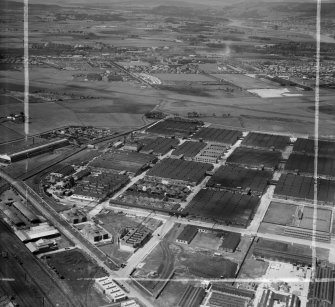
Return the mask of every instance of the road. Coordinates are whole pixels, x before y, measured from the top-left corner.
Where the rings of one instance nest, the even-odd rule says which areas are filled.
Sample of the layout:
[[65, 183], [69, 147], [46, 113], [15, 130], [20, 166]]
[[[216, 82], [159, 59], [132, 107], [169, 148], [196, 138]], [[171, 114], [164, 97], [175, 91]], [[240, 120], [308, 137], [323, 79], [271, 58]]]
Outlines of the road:
[[[169, 219], [170, 223], [174, 223], [187, 224], [194, 225], [200, 227], [204, 227], [213, 229], [240, 233], [242, 235], [256, 236], [258, 237], [285, 242], [290, 244], [295, 243], [304, 245], [311, 246], [312, 242], [311, 240], [298, 238], [275, 234], [270, 234], [262, 233], [258, 232], [257, 224], [251, 229], [247, 228], [243, 228], [224, 225], [206, 221], [194, 220], [187, 218], [178, 218], [173, 216], [171, 217], [161, 214], [156, 213], [150, 217], [154, 218], [165, 219]], [[330, 255], [335, 255], [335, 245], [331, 243], [323, 242], [316, 242], [316, 247], [320, 248], [324, 248], [330, 251]], [[131, 213], [142, 216], [149, 214], [143, 210], [127, 208], [128, 209], [122, 209], [124, 212]], [[121, 209], [115, 206], [109, 205], [107, 208], [120, 210]], [[262, 215], [263, 214], [264, 210], [262, 210]]]
[[146, 258], [152, 251], [162, 240], [167, 233], [171, 230], [174, 225], [175, 222], [172, 216], [169, 219], [158, 228], [156, 229], [152, 235], [152, 237], [143, 247], [139, 249], [128, 259], [126, 267], [119, 270], [118, 272], [120, 276], [127, 279], [132, 270]]
[[[30, 202], [38, 211], [64, 235], [93, 259], [97, 262], [97, 264], [105, 269], [111, 277], [117, 280], [122, 278], [118, 273], [112, 270], [108, 264], [105, 254], [104, 254], [97, 248], [84, 239], [79, 232], [60, 217], [57, 212], [34, 191], [29, 186], [22, 182], [15, 180], [2, 171], [0, 171], [0, 177], [7, 181], [13, 188]], [[138, 298], [145, 306], [154, 307], [154, 305], [143, 294], [143, 293], [127, 284], [130, 296]]]

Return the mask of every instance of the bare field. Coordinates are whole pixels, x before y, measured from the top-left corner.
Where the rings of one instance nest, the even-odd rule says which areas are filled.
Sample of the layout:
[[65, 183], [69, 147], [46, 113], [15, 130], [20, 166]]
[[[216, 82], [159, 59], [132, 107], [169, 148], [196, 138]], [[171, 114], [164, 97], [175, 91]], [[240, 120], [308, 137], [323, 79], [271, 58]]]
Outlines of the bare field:
[[214, 74], [212, 75], [216, 77], [232, 83], [244, 89], [267, 89], [276, 88], [280, 87], [276, 83], [266, 80], [262, 80], [258, 78], [254, 78], [243, 74]]
[[94, 278], [98, 278], [106, 275], [102, 268], [99, 267], [89, 259], [80, 251], [75, 249], [75, 250], [52, 254], [47, 257], [47, 262], [50, 267], [55, 267], [60, 276], [63, 276], [66, 283], [70, 287], [77, 298], [85, 306], [99, 306], [102, 304], [106, 304], [106, 300], [100, 295], [94, 287]]
[[166, 307], [177, 306], [177, 305], [183, 294], [188, 284], [187, 282], [181, 282], [174, 280], [177, 278], [183, 278], [183, 276], [179, 276], [179, 274], [175, 274], [174, 276], [169, 282], [164, 289], [162, 293], [158, 298], [156, 301], [157, 302], [157, 306], [162, 307]]
[[[251, 130], [273, 132], [295, 133], [307, 135], [314, 133], [314, 113], [308, 108], [314, 104], [314, 96], [309, 92], [309, 96], [274, 98], [264, 99], [257, 97], [247, 97], [233, 98], [221, 97], [221, 99], [205, 97], [183, 96], [175, 94], [169, 94], [160, 105], [159, 109], [172, 114], [176, 113], [186, 116], [190, 110], [206, 114], [207, 116], [215, 114], [216, 116], [212, 118], [214, 123], [224, 124], [226, 120], [221, 114], [230, 114], [231, 117], [239, 118], [240, 121], [239, 126]], [[335, 120], [333, 115], [329, 114], [320, 114], [320, 125], [319, 129], [320, 135], [329, 135], [330, 131], [335, 131]], [[333, 104], [333, 96], [330, 95], [321, 97], [321, 104]]]
[[178, 82], [179, 81], [196, 82], [213, 81], [211, 78], [201, 74], [183, 74], [165, 73], [159, 73], [153, 75], [164, 82], [165, 81], [174, 81]]
[[291, 225], [294, 219], [295, 214], [298, 206], [297, 205], [280, 203], [276, 202], [271, 202], [263, 220], [263, 222], [271, 223], [275, 224], [284, 225]]

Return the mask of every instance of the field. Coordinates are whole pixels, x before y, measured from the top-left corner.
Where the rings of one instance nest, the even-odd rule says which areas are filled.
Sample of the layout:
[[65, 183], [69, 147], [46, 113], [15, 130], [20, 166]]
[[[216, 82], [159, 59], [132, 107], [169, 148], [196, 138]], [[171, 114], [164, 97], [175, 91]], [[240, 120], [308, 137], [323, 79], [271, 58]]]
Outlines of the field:
[[[245, 260], [239, 273], [238, 278], [241, 279], [245, 278], [246, 279], [251, 279], [258, 278], [262, 277], [265, 273], [267, 269], [268, 265], [268, 262], [262, 261], [261, 261], [251, 258]], [[247, 283], [241, 283], [242, 287], [247, 287]]]
[[298, 207], [297, 205], [281, 203], [277, 202], [271, 202], [267, 211], [264, 217], [263, 222], [271, 223], [275, 224], [284, 225], [291, 225], [295, 218], [296, 212]]
[[[142, 126], [146, 123], [142, 118], [144, 113], [151, 110], [156, 104], [155, 99], [139, 95], [133, 96], [136, 89], [122, 85], [117, 87], [108, 83], [95, 84], [91, 82], [84, 84], [72, 80], [72, 71], [62, 71], [51, 68], [42, 68], [30, 67], [30, 77], [31, 91], [38, 90], [45, 90], [61, 94], [65, 93], [72, 94], [85, 98], [81, 99], [51, 102], [46, 101], [42, 102], [29, 104], [29, 116], [30, 118], [29, 129], [30, 134], [35, 134], [60, 127], [70, 125], [88, 125], [106, 127], [126, 128]], [[23, 83], [22, 72], [8, 71], [1, 71], [0, 75], [6, 78], [7, 82], [0, 85], [11, 90], [23, 91]], [[15, 101], [10, 101], [2, 106], [2, 110], [6, 115], [23, 111], [23, 103]], [[7, 122], [1, 124], [10, 128], [13, 132], [8, 131], [9, 134], [3, 140], [15, 139], [18, 135], [23, 134], [23, 125]]]
[[259, 198], [257, 197], [246, 195], [236, 194], [226, 191], [216, 191], [205, 189], [201, 189], [191, 201], [189, 205], [183, 211], [191, 216], [194, 216], [198, 218], [223, 223], [229, 225], [237, 225], [246, 227], [250, 220], [251, 220], [259, 202]]
[[210, 163], [203, 163], [190, 161], [180, 160], [169, 158], [165, 158], [158, 163], [151, 169], [147, 172], [147, 176], [151, 176], [170, 179], [175, 180], [179, 180], [187, 182], [194, 183], [198, 184], [205, 176], [206, 171], [210, 171], [213, 167]]
[[7, 126], [1, 123], [0, 126], [0, 132], [1, 130], [0, 139], [0, 143], [9, 141], [19, 139], [24, 137], [24, 131], [22, 126], [20, 131], [19, 129], [13, 130], [12, 131], [11, 126], [17, 126], [14, 128], [18, 128], [19, 125], [15, 123], [11, 123], [10, 122], [6, 123]]
[[198, 131], [192, 136], [193, 139], [202, 140], [209, 142], [215, 142], [230, 145], [234, 144], [241, 136], [242, 138], [242, 133], [243, 132], [234, 130], [205, 127], [206, 128], [202, 128]]
[[162, 74], [155, 74], [154, 76], [161, 80], [163, 83], [168, 82], [172, 82], [170, 81], [177, 82], [183, 82], [187, 81], [188, 82], [209, 82], [209, 81], [213, 82], [213, 79], [204, 75], [200, 74], [171, 74], [173, 73], [166, 74], [160, 73]]
[[291, 139], [287, 136], [277, 135], [265, 134], [250, 132], [243, 140], [240, 146], [244, 146], [256, 148], [264, 148], [269, 149], [284, 150], [289, 143]]
[[277, 151], [270, 151], [260, 150], [242, 147], [237, 147], [233, 152], [227, 159], [227, 164], [248, 166], [251, 167], [256, 167], [258, 168], [263, 167], [266, 169], [276, 169], [278, 166], [281, 159], [281, 153]]
[[[306, 174], [314, 174], [314, 157], [310, 155], [291, 153], [285, 165], [285, 170], [288, 171], [296, 171], [296, 169], [299, 173]], [[335, 160], [334, 156], [332, 157], [319, 156], [318, 159], [318, 170], [317, 168], [318, 175], [322, 175], [331, 177], [335, 177]]]
[[161, 241], [159, 245], [155, 247], [153, 251], [146, 257], [140, 268], [137, 268], [135, 272], [131, 275], [134, 279], [138, 278], [139, 280], [137, 281], [141, 286], [145, 288], [155, 297], [160, 292], [166, 281], [173, 275], [174, 269], [175, 256], [172, 252], [167, 242]]
[[268, 80], [256, 78], [241, 74], [214, 74], [212, 75], [216, 77], [232, 83], [244, 89], [268, 89], [277, 88], [279, 84], [270, 81]]
[[[311, 230], [313, 229], [313, 216], [314, 208], [305, 206], [299, 208], [297, 205], [280, 203], [276, 202], [271, 202], [267, 212], [263, 220], [264, 223], [268, 223], [294, 227], [299, 228]], [[318, 208], [316, 215], [316, 231], [327, 232], [331, 232], [331, 226], [332, 214], [331, 210], [327, 209]], [[298, 208], [301, 213], [301, 218], [298, 217]]]
[[[314, 192], [313, 179], [312, 177], [300, 176], [292, 174], [282, 174], [276, 187], [273, 195], [283, 198], [302, 199], [302, 200], [311, 201], [314, 199]], [[322, 179], [318, 179], [318, 200], [320, 204], [325, 203], [332, 205], [334, 205], [335, 193], [335, 181], [331, 180]]]
[[162, 307], [166, 307], [177, 306], [178, 303], [187, 287], [189, 283], [185, 281], [186, 282], [180, 282], [175, 279], [182, 278], [184, 277], [176, 273], [166, 286], [164, 290], [160, 296], [156, 299], [157, 306]]
[[191, 252], [181, 252], [177, 257], [179, 265], [178, 266], [178, 271], [185, 271], [183, 272], [194, 276], [194, 278], [206, 278], [210, 279], [223, 278], [231, 278], [235, 277], [236, 272], [237, 268], [237, 264], [233, 262], [222, 257], [218, 257], [207, 251], [203, 251]]
[[232, 166], [226, 165], [228, 166], [220, 166], [219, 168], [209, 180], [207, 183], [207, 187], [224, 188], [243, 191], [249, 187], [253, 193], [254, 191], [256, 194], [260, 194], [264, 193], [268, 185], [268, 181], [272, 179], [272, 172], [268, 171], [254, 170], [241, 167]]
[[63, 276], [66, 283], [75, 294], [75, 297], [85, 306], [98, 306], [106, 302], [93, 286], [94, 280], [91, 279], [107, 276], [105, 271], [101, 268], [91, 261], [88, 257], [75, 248], [74, 250], [51, 254], [46, 257], [47, 262], [50, 267], [57, 271], [59, 276]]

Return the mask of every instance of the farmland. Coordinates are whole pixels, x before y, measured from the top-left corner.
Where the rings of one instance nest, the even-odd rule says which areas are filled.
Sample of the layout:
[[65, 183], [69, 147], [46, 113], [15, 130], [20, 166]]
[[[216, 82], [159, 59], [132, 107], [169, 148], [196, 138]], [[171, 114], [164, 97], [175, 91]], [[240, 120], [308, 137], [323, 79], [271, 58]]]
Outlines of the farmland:
[[244, 89], [267, 89], [278, 88], [278, 84], [275, 83], [268, 80], [264, 79], [257, 78], [241, 74], [214, 74], [212, 75], [216, 77], [232, 83], [243, 88]]
[[198, 74], [155, 74], [155, 76], [165, 83], [166, 82], [178, 82], [182, 81], [183, 82], [187, 81], [188, 82], [197, 82], [214, 81], [211, 78], [204, 75]]

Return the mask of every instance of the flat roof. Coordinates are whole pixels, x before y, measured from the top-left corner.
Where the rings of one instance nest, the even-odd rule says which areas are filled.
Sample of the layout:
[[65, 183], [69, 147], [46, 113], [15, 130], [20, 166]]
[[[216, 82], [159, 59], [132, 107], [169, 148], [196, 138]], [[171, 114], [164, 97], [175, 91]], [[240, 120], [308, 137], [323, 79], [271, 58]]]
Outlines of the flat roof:
[[185, 241], [189, 242], [194, 238], [198, 231], [198, 227], [191, 225], [186, 225], [182, 231], [177, 238], [177, 240]]

